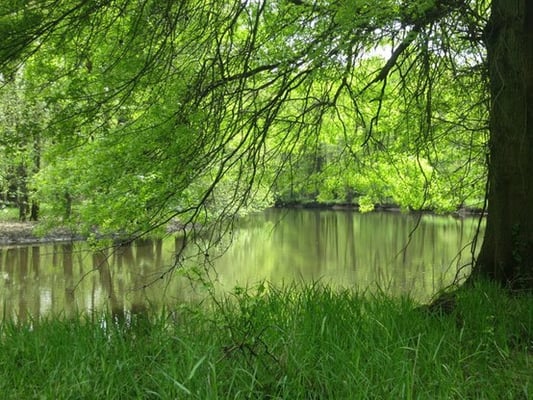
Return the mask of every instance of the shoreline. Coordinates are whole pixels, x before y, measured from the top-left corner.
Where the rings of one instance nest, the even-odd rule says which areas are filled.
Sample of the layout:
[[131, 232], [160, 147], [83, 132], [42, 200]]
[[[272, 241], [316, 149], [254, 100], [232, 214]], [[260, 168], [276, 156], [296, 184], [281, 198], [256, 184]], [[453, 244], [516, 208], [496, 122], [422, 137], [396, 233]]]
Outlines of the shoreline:
[[[26, 222], [14, 221], [0, 221], [0, 246], [25, 245], [50, 243], [75, 242], [88, 239], [65, 228], [60, 227], [42, 235], [37, 234], [33, 231], [38, 227], [39, 222], [30, 221]], [[359, 208], [357, 204], [344, 204], [340, 203], [328, 204], [313, 202], [307, 203], [294, 203], [280, 204], [270, 207], [274, 209], [299, 209], [322, 210], [345, 211], [359, 212]], [[465, 208], [456, 211], [442, 214], [443, 215], [450, 215], [457, 218], [470, 217], [479, 216], [483, 214], [482, 210]], [[399, 213], [404, 212], [397, 205], [377, 205], [374, 210], [368, 212], [382, 212]], [[431, 214], [440, 215], [430, 210], [408, 210], [408, 214]]]
[[87, 239], [65, 229], [59, 228], [40, 236], [34, 232], [35, 228], [38, 226], [38, 222], [0, 221], [0, 246], [21, 245], [26, 245], [37, 244], [81, 241]]
[[[432, 209], [416, 209], [402, 210], [401, 207], [396, 204], [382, 203], [384, 204], [375, 204], [373, 210], [366, 212], [402, 212], [416, 214], [421, 214], [448, 215], [460, 217], [486, 215], [487, 212], [481, 208], [467, 207], [462, 207], [458, 208], [454, 211], [439, 213]], [[345, 210], [357, 212], [360, 212], [360, 206], [356, 203], [349, 203], [337, 202], [325, 203], [314, 201], [309, 201], [307, 202], [280, 202], [275, 204], [270, 208], [283, 209], [300, 209], [337, 210], [341, 211]]]

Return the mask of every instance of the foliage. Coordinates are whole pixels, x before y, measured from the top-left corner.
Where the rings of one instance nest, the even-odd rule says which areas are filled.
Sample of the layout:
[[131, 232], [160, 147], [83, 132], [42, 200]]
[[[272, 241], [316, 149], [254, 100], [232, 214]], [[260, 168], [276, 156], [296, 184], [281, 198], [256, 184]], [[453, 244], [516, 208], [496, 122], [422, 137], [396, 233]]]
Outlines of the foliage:
[[487, 110], [482, 76], [484, 51], [478, 39], [463, 34], [480, 32], [486, 9], [476, 3], [418, 1], [405, 5], [392, 0], [378, 7], [370, 1], [292, 1], [272, 2], [208, 1], [161, 2], [149, 0], [126, 0], [93, 4], [48, 1], [37, 7], [15, 3], [4, 6], [2, 32], [11, 40], [0, 48], [0, 67], [7, 78], [23, 63], [27, 80], [40, 89], [31, 95], [44, 101], [52, 119], [40, 119], [45, 137], [43, 170], [32, 180], [40, 201], [50, 205], [52, 223], [69, 223], [86, 230], [144, 232], [175, 218], [185, 223], [213, 221], [249, 207], [259, 208], [275, 199], [282, 202], [307, 200], [359, 202], [370, 210], [376, 202], [394, 202], [407, 209], [451, 210], [464, 205], [479, 207], [483, 194]]
[[[14, 76], [11, 82], [7, 83], [0, 96], [0, 159], [2, 166], [0, 173], [0, 203], [4, 205], [18, 206], [19, 210], [19, 218], [23, 220], [29, 217], [29, 206], [33, 191], [30, 186], [31, 179], [40, 169], [41, 145], [43, 133], [49, 119], [49, 114], [45, 104], [35, 95], [32, 83], [26, 81], [24, 71]], [[32, 210], [32, 218], [37, 218], [36, 211]]]

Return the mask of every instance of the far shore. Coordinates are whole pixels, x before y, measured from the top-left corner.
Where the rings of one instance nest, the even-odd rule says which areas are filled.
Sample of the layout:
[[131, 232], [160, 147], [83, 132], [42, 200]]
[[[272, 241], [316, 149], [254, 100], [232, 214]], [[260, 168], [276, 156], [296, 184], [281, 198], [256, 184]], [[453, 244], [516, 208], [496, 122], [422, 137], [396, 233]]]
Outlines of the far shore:
[[22, 245], [55, 242], [67, 242], [84, 240], [85, 238], [75, 234], [65, 229], [56, 229], [44, 235], [39, 235], [34, 232], [39, 222], [0, 221], [0, 245]]
[[[57, 242], [70, 242], [86, 240], [87, 238], [69, 230], [61, 227], [53, 230], [43, 235], [36, 234], [35, 230], [39, 223], [32, 221], [24, 222], [9, 220], [4, 221], [0, 221], [0, 246], [9, 245], [24, 245]], [[304, 203], [294, 203], [278, 204], [272, 208], [301, 209], [313, 209], [334, 210], [338, 211], [347, 210], [358, 212], [359, 208], [357, 204], [346, 204], [340, 203], [328, 204], [313, 202], [308, 202]], [[483, 214], [482, 210], [467, 208], [462, 208], [454, 212], [446, 214], [460, 218], [479, 215]], [[371, 212], [403, 212], [397, 205], [376, 205], [375, 209]], [[434, 214], [432, 210], [411, 210], [407, 213], [421, 213]], [[170, 231], [176, 231], [173, 226], [169, 227]]]

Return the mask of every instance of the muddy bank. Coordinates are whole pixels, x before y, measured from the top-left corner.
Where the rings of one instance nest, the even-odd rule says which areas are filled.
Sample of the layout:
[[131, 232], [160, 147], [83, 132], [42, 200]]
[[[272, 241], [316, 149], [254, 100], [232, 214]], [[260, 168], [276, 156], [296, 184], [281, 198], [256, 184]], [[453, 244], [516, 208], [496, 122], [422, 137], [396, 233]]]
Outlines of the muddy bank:
[[83, 240], [83, 238], [65, 229], [59, 229], [49, 232], [45, 235], [39, 235], [35, 233], [35, 228], [37, 227], [37, 223], [33, 222], [18, 222], [14, 221], [6, 222], [0, 222], [0, 245], [24, 244], [54, 242], [59, 242]]
[[[38, 233], [38, 222], [0, 221], [0, 246], [5, 245], [21, 245], [56, 242], [63, 242], [82, 241], [87, 239], [87, 237], [76, 233], [66, 228], [57, 228], [42, 234]], [[172, 222], [167, 225], [166, 234], [172, 234], [183, 231], [185, 229], [183, 225], [176, 222]], [[95, 237], [102, 239], [109, 238], [119, 242], [124, 241], [129, 241], [127, 237], [123, 237], [119, 234], [108, 236], [102, 236], [95, 233]]]

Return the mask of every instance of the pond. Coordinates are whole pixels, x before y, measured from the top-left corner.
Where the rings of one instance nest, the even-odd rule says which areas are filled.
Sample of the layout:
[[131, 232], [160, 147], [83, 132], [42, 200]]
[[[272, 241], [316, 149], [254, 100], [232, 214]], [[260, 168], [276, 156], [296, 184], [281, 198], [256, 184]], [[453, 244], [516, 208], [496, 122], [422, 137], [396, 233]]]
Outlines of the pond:
[[[264, 280], [274, 284], [308, 283], [318, 281], [337, 287], [371, 291], [383, 290], [394, 295], [408, 293], [421, 300], [426, 300], [437, 290], [452, 282], [457, 272], [468, 273], [464, 267], [471, 259], [471, 242], [478, 225], [478, 218], [376, 212], [363, 214], [351, 211], [270, 209], [240, 220], [232, 241], [222, 255], [211, 252], [209, 275], [217, 290], [226, 291], [238, 286], [249, 286]], [[164, 274], [174, 263], [176, 250], [181, 248], [181, 239], [170, 237], [165, 239], [142, 239], [130, 245], [104, 251], [94, 251], [84, 242], [0, 247], [0, 306], [4, 317], [19, 319], [38, 316], [107, 310], [126, 313], [161, 307], [204, 296], [206, 286], [194, 285], [178, 273]]]

